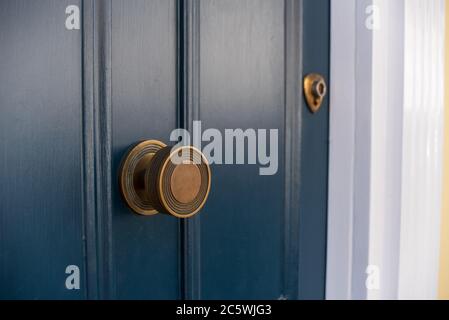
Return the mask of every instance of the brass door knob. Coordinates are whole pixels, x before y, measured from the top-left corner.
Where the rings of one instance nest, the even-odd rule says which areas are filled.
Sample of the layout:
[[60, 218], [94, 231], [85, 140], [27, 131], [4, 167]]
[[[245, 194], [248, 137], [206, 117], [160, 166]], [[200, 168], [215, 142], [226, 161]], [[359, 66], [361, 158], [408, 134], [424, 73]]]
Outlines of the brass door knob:
[[128, 206], [135, 212], [142, 215], [152, 215], [158, 213], [168, 214], [180, 218], [188, 218], [199, 212], [206, 202], [210, 190], [211, 180], [211, 172], [207, 160], [201, 152], [195, 148], [190, 146], [181, 147], [174, 149], [159, 141], [149, 140], [137, 144], [128, 151], [123, 160], [120, 171], [120, 188], [124, 199]]

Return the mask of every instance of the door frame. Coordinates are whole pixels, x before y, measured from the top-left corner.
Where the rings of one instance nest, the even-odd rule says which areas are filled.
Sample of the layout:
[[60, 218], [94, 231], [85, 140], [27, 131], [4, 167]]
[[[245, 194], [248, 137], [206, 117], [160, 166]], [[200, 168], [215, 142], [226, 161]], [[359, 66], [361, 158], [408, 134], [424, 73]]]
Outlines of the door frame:
[[[421, 1], [355, 0], [331, 0], [331, 72], [328, 227], [326, 295], [328, 299], [435, 299], [438, 291], [439, 243], [442, 184], [444, 89], [443, 85], [444, 31], [444, 0]], [[378, 285], [368, 286], [369, 274], [378, 277]], [[426, 79], [428, 83], [422, 83], [419, 79]]]

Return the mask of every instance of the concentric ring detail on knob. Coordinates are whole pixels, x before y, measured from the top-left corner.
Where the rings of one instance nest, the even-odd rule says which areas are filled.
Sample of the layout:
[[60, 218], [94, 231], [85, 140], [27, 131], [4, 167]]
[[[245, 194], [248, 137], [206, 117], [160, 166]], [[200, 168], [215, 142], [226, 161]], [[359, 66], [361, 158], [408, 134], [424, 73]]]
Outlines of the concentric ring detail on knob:
[[134, 145], [127, 153], [121, 165], [119, 180], [121, 192], [124, 199], [128, 206], [134, 211], [142, 215], [153, 215], [157, 213], [157, 211], [152, 204], [146, 192], [146, 190], [144, 178], [146, 169], [148, 168], [154, 155], [166, 145], [159, 141], [155, 140], [147, 140]]
[[[193, 147], [188, 146], [179, 148], [173, 151], [171, 147], [166, 147], [159, 151], [154, 158], [151, 167], [147, 172], [147, 185], [151, 200], [158, 211], [167, 213], [180, 218], [187, 218], [196, 214], [204, 205], [206, 201], [210, 190], [211, 176], [209, 165], [202, 153]], [[181, 154], [181, 163], [174, 163], [174, 156]]]

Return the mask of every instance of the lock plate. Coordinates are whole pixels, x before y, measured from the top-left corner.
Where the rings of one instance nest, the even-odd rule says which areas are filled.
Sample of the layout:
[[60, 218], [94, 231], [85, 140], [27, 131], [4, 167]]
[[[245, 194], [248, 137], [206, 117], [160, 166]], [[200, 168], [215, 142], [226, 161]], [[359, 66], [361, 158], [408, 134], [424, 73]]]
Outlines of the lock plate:
[[304, 93], [307, 104], [309, 108], [312, 113], [316, 113], [320, 108], [327, 93], [327, 85], [324, 77], [318, 74], [308, 74], [304, 79]]

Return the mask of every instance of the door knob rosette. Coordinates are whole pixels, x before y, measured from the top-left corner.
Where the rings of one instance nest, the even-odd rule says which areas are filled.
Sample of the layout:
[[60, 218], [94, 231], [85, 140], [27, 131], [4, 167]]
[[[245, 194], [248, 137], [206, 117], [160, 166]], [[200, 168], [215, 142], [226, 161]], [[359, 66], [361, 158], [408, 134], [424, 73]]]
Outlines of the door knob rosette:
[[209, 194], [211, 182], [211, 172], [207, 160], [199, 150], [190, 146], [175, 148], [166, 145], [159, 141], [149, 140], [140, 143], [130, 149], [123, 159], [120, 174], [120, 186], [122, 194], [128, 206], [135, 212], [142, 215], [153, 215], [157, 213], [168, 214], [180, 218], [188, 218], [198, 213], [204, 205]]

